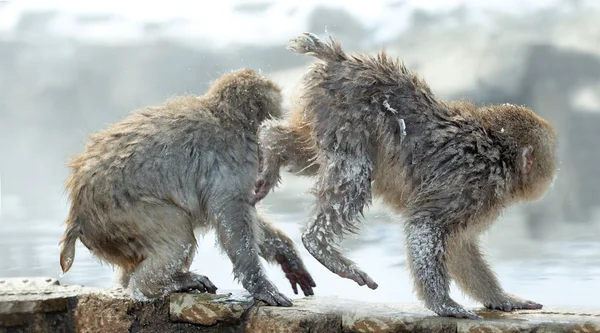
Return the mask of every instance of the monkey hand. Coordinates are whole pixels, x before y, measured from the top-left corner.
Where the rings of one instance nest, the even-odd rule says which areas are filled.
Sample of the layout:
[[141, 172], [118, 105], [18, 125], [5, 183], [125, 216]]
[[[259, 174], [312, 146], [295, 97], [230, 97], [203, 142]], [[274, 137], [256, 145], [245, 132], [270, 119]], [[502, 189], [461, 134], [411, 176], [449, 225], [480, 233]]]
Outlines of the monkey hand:
[[270, 281], [263, 280], [262, 282], [254, 285], [253, 288], [247, 288], [254, 298], [258, 300], [263, 301], [272, 306], [279, 306], [290, 307], [293, 305], [291, 300], [287, 297], [278, 291], [278, 290]]
[[368, 274], [363, 271], [353, 262], [339, 253], [339, 251], [329, 246], [323, 246], [315, 234], [305, 233], [302, 237], [302, 241], [305, 247], [311, 255], [332, 272], [343, 278], [351, 279], [361, 286], [367, 285], [371, 289], [376, 289], [378, 285]]
[[297, 284], [299, 285], [305, 296], [314, 295], [313, 289], [316, 285], [312, 277], [303, 264], [300, 258], [299, 258], [293, 254], [284, 255], [278, 254], [276, 257], [277, 262], [281, 265], [282, 269], [290, 283], [295, 294], [298, 294]]
[[261, 172], [258, 179], [255, 184], [255, 195], [253, 205], [266, 197], [269, 192], [279, 181], [279, 175], [275, 172], [271, 172], [267, 169]]
[[342, 271], [337, 273], [341, 277], [350, 279], [356, 282], [360, 286], [367, 285], [371, 289], [377, 289], [378, 285], [368, 274], [363, 271], [355, 264], [351, 264], [343, 269]]
[[203, 292], [215, 294], [218, 288], [205, 276], [188, 272], [184, 272], [174, 278], [179, 286], [178, 291], [187, 292], [187, 291], [196, 290]]
[[439, 315], [439, 316], [446, 317], [462, 318], [466, 319], [481, 320], [482, 318], [471, 311], [464, 308], [457, 303], [451, 299], [447, 299], [447, 300], [433, 306], [429, 308]]
[[532, 301], [524, 300], [512, 295], [508, 294], [504, 294], [503, 299], [497, 301], [491, 302], [484, 304], [486, 308], [494, 310], [506, 311], [507, 312], [520, 309], [533, 310], [542, 309], [543, 305]]

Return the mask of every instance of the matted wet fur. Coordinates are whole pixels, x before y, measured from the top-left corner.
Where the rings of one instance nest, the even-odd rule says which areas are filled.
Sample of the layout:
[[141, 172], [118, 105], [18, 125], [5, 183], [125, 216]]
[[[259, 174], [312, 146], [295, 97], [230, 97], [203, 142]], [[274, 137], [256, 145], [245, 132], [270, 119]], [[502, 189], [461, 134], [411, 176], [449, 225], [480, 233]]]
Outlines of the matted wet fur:
[[346, 233], [356, 231], [361, 213], [374, 196], [382, 198], [385, 204], [404, 217], [408, 261], [417, 293], [429, 309], [442, 316], [479, 318], [449, 298], [449, 288], [451, 277], [464, 292], [492, 310], [539, 309], [542, 305], [517, 298], [505, 292], [479, 250], [477, 236], [493, 222], [504, 208], [523, 200], [535, 200], [541, 197], [555, 177], [557, 136], [551, 125], [525, 107], [506, 104], [478, 107], [466, 101], [448, 103], [438, 99], [424, 81], [397, 60], [382, 52], [374, 56], [362, 54], [347, 55], [335, 39], [326, 44], [313, 34], [305, 33], [291, 40], [287, 47], [298, 54], [308, 53], [322, 60], [313, 64], [303, 79], [300, 97], [295, 102], [289, 119], [266, 121], [259, 134], [263, 155], [263, 165], [257, 185], [256, 200], [261, 200], [279, 181], [280, 166], [298, 174], [316, 176], [315, 207], [302, 238], [304, 245], [313, 256], [334, 273], [375, 289], [378, 285], [353, 262], [342, 255], [335, 245]]
[[195, 229], [214, 228], [221, 246], [232, 261], [234, 275], [253, 296], [272, 305], [292, 306], [291, 301], [279, 291], [267, 277], [259, 259], [259, 255], [269, 262], [281, 264], [296, 293], [299, 284], [305, 295], [312, 295], [314, 284], [291, 240], [257, 213], [253, 204], [254, 184], [258, 170], [257, 130], [263, 119], [280, 117], [281, 94], [278, 86], [254, 71], [246, 69], [227, 74], [216, 80], [205, 95], [176, 97], [159, 106], [137, 110], [123, 120], [93, 135], [85, 150], [69, 162], [72, 169], [67, 184], [71, 205], [63, 237], [60, 263], [64, 272], [68, 271], [74, 261], [75, 243], [78, 238], [94, 255], [118, 268], [122, 285], [151, 298], [163, 296], [173, 291], [197, 290], [214, 293], [217, 289], [207, 277], [189, 272], [196, 249]]

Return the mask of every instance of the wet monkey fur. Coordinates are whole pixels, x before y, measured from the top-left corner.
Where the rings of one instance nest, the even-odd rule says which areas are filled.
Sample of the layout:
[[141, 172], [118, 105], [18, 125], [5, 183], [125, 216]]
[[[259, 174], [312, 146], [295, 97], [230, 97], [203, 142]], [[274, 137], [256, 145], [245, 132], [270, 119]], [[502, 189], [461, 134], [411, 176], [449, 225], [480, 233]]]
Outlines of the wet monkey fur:
[[263, 160], [256, 190], [256, 200], [260, 200], [278, 183], [280, 167], [286, 167], [293, 173], [317, 177], [314, 192], [316, 203], [302, 237], [303, 244], [318, 261], [334, 273], [375, 290], [377, 284], [353, 262], [345, 257], [334, 245], [348, 233], [358, 229], [359, 216], [375, 195], [404, 218], [408, 261], [417, 294], [427, 307], [441, 316], [478, 319], [474, 313], [465, 309], [449, 297], [449, 289], [451, 278], [468, 295], [491, 309], [509, 311], [515, 309], [538, 309], [543, 306], [506, 293], [480, 251], [477, 238], [498, 216], [504, 208], [521, 201], [535, 201], [543, 195], [555, 177], [557, 135], [550, 124], [527, 108], [508, 104], [478, 107], [466, 101], [445, 102], [435, 97], [426, 82], [383, 51], [375, 56], [346, 54], [336, 40], [325, 42], [310, 32], [291, 39], [287, 48], [299, 54], [309, 54], [321, 60], [313, 64], [303, 79], [300, 95], [287, 120], [269, 120], [262, 125], [259, 134]]
[[253, 203], [255, 183], [258, 171], [258, 156], [257, 133], [260, 123], [266, 119], [280, 117], [281, 94], [278, 85], [251, 70], [245, 69], [227, 74], [215, 81], [205, 95], [176, 97], [162, 105], [136, 110], [123, 120], [91, 136], [91, 141], [82, 153], [70, 160], [72, 171], [66, 184], [71, 204], [62, 241], [60, 263], [64, 272], [68, 271], [74, 260], [76, 239], [80, 240], [98, 258], [117, 267], [121, 285], [150, 298], [160, 297], [174, 291], [198, 290], [214, 294], [217, 288], [208, 278], [188, 271], [196, 251], [195, 229], [214, 229], [221, 247], [233, 263], [234, 276], [254, 297], [271, 305], [292, 306], [291, 302], [268, 278], [259, 260], [259, 256], [272, 263], [280, 263], [296, 294], [298, 284], [306, 295], [312, 295], [315, 284], [305, 267], [292, 241], [283, 233], [269, 224], [263, 216], [258, 215]]

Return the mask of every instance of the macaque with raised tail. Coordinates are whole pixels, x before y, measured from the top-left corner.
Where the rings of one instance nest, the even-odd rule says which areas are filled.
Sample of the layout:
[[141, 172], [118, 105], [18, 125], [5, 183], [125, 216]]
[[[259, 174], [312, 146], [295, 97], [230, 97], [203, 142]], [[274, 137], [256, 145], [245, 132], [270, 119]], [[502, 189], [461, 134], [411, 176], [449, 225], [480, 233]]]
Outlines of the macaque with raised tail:
[[259, 256], [272, 263], [280, 263], [296, 294], [298, 284], [305, 295], [312, 295], [315, 284], [305, 267], [292, 241], [283, 233], [269, 224], [254, 208], [254, 186], [258, 171], [259, 151], [257, 133], [260, 124], [266, 119], [281, 117], [281, 94], [278, 85], [252, 70], [245, 69], [227, 74], [215, 81], [205, 95], [175, 97], [162, 105], [137, 110], [123, 120], [93, 135], [84, 152], [70, 160], [72, 171], [66, 184], [71, 204], [63, 237], [60, 261], [63, 272], [68, 271], [74, 261], [76, 239], [80, 240], [96, 257], [118, 268], [120, 284], [148, 298], [162, 297], [172, 292], [194, 290], [215, 293], [218, 288], [206, 277], [189, 271], [196, 249], [195, 229], [213, 228], [216, 232], [218, 242], [232, 262], [234, 277], [257, 299], [272, 305], [291, 306], [292, 302], [269, 280], [260, 261]]
[[458, 304], [448, 295], [451, 278], [468, 295], [491, 309], [507, 311], [518, 309], [540, 309], [542, 305], [513, 296], [504, 291], [479, 249], [478, 235], [492, 223], [506, 207], [521, 201], [535, 201], [543, 195], [555, 178], [557, 136], [551, 125], [526, 107], [505, 104], [478, 107], [466, 101], [446, 102], [437, 98], [424, 80], [384, 52], [373, 56], [362, 54], [346, 54], [338, 41], [323, 42], [312, 33], [305, 33], [289, 41], [288, 49], [300, 54], [309, 54], [321, 60], [313, 64], [303, 79], [300, 96], [293, 106], [289, 119], [266, 121], [259, 134], [263, 160], [255, 198], [260, 201], [279, 181], [280, 167], [285, 166], [292, 172], [316, 177], [315, 206], [302, 237], [303, 244], [318, 261], [334, 273], [374, 289], [378, 287], [373, 279], [339, 251], [336, 245], [347, 233], [358, 231], [359, 216], [375, 196], [381, 198], [386, 205], [404, 217], [408, 261], [417, 294], [427, 307], [441, 316], [477, 319], [477, 315]]

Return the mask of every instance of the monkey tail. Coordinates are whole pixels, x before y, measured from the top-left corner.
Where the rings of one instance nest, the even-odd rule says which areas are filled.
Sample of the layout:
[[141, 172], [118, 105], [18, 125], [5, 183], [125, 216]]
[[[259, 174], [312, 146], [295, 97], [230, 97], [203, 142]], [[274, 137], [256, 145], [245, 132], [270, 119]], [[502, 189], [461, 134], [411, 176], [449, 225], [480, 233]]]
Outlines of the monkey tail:
[[68, 226], [59, 243], [59, 245], [62, 244], [60, 255], [60, 263], [63, 273], [66, 273], [70, 268], [73, 263], [75, 254], [75, 245], [77, 240], [80, 236], [80, 227], [78, 221], [70, 216], [69, 217], [66, 223]]
[[314, 33], [306, 32], [292, 39], [288, 42], [287, 49], [299, 54], [312, 53], [312, 55], [322, 60], [332, 62], [340, 62], [348, 59], [339, 42], [330, 37], [329, 43], [323, 43]]

